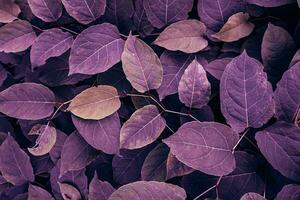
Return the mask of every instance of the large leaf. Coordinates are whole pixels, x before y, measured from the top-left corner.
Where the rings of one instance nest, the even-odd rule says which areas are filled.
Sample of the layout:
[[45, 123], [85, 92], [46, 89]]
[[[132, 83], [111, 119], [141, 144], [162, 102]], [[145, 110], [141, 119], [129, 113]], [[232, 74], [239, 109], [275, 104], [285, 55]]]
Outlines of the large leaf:
[[300, 128], [288, 123], [282, 122], [277, 122], [277, 123], [266, 129], [257, 133], [255, 137], [259, 148], [262, 153], [269, 163], [272, 165], [274, 169], [278, 170], [281, 174], [292, 180], [299, 181], [300, 179], [300, 161], [299, 157], [300, 153], [299, 143], [300, 139]]
[[7, 23], [11, 22], [16, 19], [17, 19], [17, 17], [21, 11], [19, 6], [17, 4], [10, 0], [0, 0], [0, 22], [3, 23]]
[[114, 113], [114, 114], [103, 119], [99, 120], [86, 120], [78, 118], [79, 117], [72, 116], [72, 120], [75, 126], [80, 134], [86, 141], [89, 144], [96, 149], [100, 150], [108, 154], [115, 154], [119, 152], [120, 129], [121, 129], [120, 121], [118, 113]]
[[160, 87], [162, 81], [163, 71], [162, 66], [158, 57], [154, 51], [144, 42], [136, 37], [130, 34], [126, 40], [124, 50], [122, 54], [122, 64], [124, 72], [127, 78], [133, 87], [139, 92], [143, 93], [152, 89], [156, 89]]
[[283, 5], [290, 4], [296, 2], [293, 0], [247, 0], [245, 1], [251, 4], [255, 4], [263, 7], [278, 7]]
[[241, 132], [248, 127], [259, 128], [273, 116], [274, 112], [273, 92], [271, 85], [267, 80], [267, 76], [263, 71], [263, 67], [261, 63], [255, 59], [248, 56], [245, 50], [241, 55], [233, 59], [227, 66], [221, 78], [220, 88], [221, 110], [226, 119], [228, 124], [237, 132]]
[[79, 34], [76, 38], [74, 42], [71, 50], [70, 59], [70, 70], [69, 74], [81, 73], [82, 74], [91, 74], [91, 75], [106, 71], [107, 70], [120, 61], [122, 52], [123, 51], [124, 41], [120, 37], [117, 27], [111, 24], [107, 23], [103, 23], [103, 24], [91, 26]]
[[151, 22], [151, 24], [157, 28], [161, 28], [167, 25], [178, 21], [183, 20], [188, 18], [188, 13], [192, 8], [193, 4], [193, 0], [175, 0], [171, 1], [165, 0], [144, 0], [144, 3], [143, 3], [145, 11], [149, 21]]
[[30, 55], [31, 63], [33, 67], [40, 66], [45, 64], [47, 59], [51, 57], [56, 57], [61, 55], [68, 50], [71, 46], [73, 42], [73, 37], [70, 33], [61, 31], [61, 30], [57, 28], [53, 28], [46, 31], [45, 31], [38, 36], [31, 48]]
[[178, 91], [178, 87], [180, 79], [188, 65], [191, 63], [194, 57], [191, 55], [185, 54], [178, 52], [173, 52], [165, 51], [160, 57], [161, 62], [163, 67], [163, 79], [161, 85], [157, 90], [160, 100], [163, 100], [166, 96], [177, 93]]
[[202, 36], [204, 36], [206, 32], [206, 28], [204, 24], [200, 21], [191, 19], [192, 20], [183, 20], [172, 24], [165, 29], [158, 37], [154, 42], [154, 44], [158, 45], [165, 48], [169, 50], [176, 51], [178, 50], [187, 53], [194, 53], [204, 49], [208, 45], [208, 41]]
[[285, 200], [287, 199], [292, 200], [296, 200], [300, 199], [300, 186], [295, 184], [290, 184], [285, 186], [281, 189], [281, 190], [277, 195], [275, 198], [275, 200]]
[[91, 182], [90, 181], [89, 190], [89, 200], [107, 200], [109, 197], [115, 190], [111, 185], [109, 182], [99, 180], [97, 174], [98, 173], [95, 173], [93, 178]]
[[5, 25], [1, 27], [0, 28], [0, 51], [3, 51], [7, 53], [14, 52], [20, 52], [25, 50], [31, 46], [35, 40], [36, 39], [36, 35], [30, 23], [26, 21], [18, 20]]
[[89, 24], [89, 23], [94, 21], [102, 15], [103, 15], [105, 10], [106, 4], [106, 0], [62, 0], [62, 2], [69, 15], [71, 16], [81, 23], [85, 24]]
[[280, 120], [283, 120], [289, 122], [293, 122], [300, 108], [300, 64], [299, 62], [293, 66], [287, 71], [284, 74], [282, 78], [277, 85], [274, 95], [276, 111], [275, 113], [276, 117]]
[[206, 75], [206, 73], [202, 65], [195, 59], [185, 70], [180, 80], [178, 87], [179, 98], [181, 102], [185, 104], [185, 106], [186, 106], [190, 108], [199, 108], [199, 109], [204, 106], [209, 102], [211, 91], [211, 87]]
[[139, 35], [145, 36], [149, 35], [154, 29], [154, 28], [150, 22], [149, 22], [145, 12], [145, 10], [143, 6], [143, 0], [135, 0], [134, 3], [135, 11], [133, 17], [133, 21], [135, 30], [139, 32], [141, 34]]
[[1, 112], [8, 116], [20, 119], [35, 120], [42, 119], [47, 117], [51, 115], [54, 109], [55, 97], [51, 90], [44, 86], [39, 84], [33, 83], [19, 83], [21, 84], [16, 84], [1, 92], [0, 95], [0, 112]]
[[114, 87], [106, 85], [100, 85], [102, 86], [92, 87], [85, 90], [73, 98], [73, 99], [68, 108], [69, 111], [73, 114], [81, 118], [86, 119], [100, 120], [116, 112], [120, 108], [121, 104], [117, 91]]
[[53, 22], [59, 19], [62, 14], [63, 7], [61, 1], [59, 0], [27, 0], [33, 14], [39, 18], [46, 22]]
[[33, 185], [30, 184], [28, 190], [28, 200], [42, 200], [40, 199], [47, 200], [54, 200], [54, 199], [49, 192], [42, 188], [37, 186]]
[[160, 135], [164, 129], [166, 125], [166, 121], [164, 119], [161, 115], [156, 106], [152, 105], [147, 105], [133, 113], [131, 117], [124, 123], [121, 129], [120, 136], [120, 147], [127, 149], [137, 149], [145, 146], [155, 141]]
[[21, 185], [27, 182], [33, 181], [34, 180], [34, 176], [32, 166], [30, 162], [29, 156], [20, 148], [18, 144], [11, 135], [8, 135], [5, 140], [0, 147], [0, 170], [2, 175], [6, 180], [14, 185]]
[[186, 196], [185, 191], [181, 188], [175, 185], [165, 183], [161, 182], [149, 181], [150, 182], [142, 181], [137, 181], [139, 182], [135, 182], [122, 186], [111, 195], [108, 200], [148, 200], [152, 199], [159, 200], [164, 200], [168, 199], [177, 200], [185, 200]]
[[177, 159], [185, 164], [190, 167], [203, 172], [207, 174], [218, 176], [226, 175], [230, 173], [235, 169], [236, 165], [235, 159], [233, 153], [233, 148], [236, 144], [238, 140], [238, 135], [230, 128], [222, 124], [214, 122], [201, 122], [195, 121], [193, 122], [189, 122], [180, 127], [177, 132], [168, 138], [163, 140], [170, 148], [171, 153], [175, 155]]

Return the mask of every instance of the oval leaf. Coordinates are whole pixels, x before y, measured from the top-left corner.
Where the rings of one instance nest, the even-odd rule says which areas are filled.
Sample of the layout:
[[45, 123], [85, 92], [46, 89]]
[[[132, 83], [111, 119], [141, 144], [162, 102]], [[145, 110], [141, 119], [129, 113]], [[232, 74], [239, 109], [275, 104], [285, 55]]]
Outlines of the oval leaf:
[[266, 74], [263, 71], [263, 67], [261, 63], [255, 59], [248, 56], [245, 50], [241, 55], [233, 59], [227, 66], [222, 76], [220, 84], [220, 88], [221, 110], [226, 119], [228, 124], [237, 132], [241, 132], [248, 127], [259, 128], [269, 120], [273, 116], [274, 112], [273, 92], [271, 85], [267, 80]]
[[21, 11], [19, 6], [11, 0], [0, 0], [0, 22], [3, 23], [8, 23], [13, 21], [13, 20], [17, 19], [17, 17]]
[[155, 141], [160, 135], [164, 129], [166, 125], [166, 121], [161, 115], [155, 105], [147, 105], [133, 113], [131, 117], [124, 123], [121, 129], [120, 136], [120, 147], [127, 149], [135, 149], [143, 147]]
[[220, 31], [215, 34], [211, 36], [223, 42], [233, 42], [245, 37], [251, 34], [254, 29], [255, 25], [247, 20], [249, 20], [249, 14], [240, 12], [231, 16], [225, 24], [221, 29]]
[[202, 65], [195, 59], [187, 68], [181, 78], [179, 84], [178, 89], [179, 97], [180, 101], [190, 108], [200, 108], [206, 105], [209, 101], [210, 96], [211, 92], [211, 87], [206, 75], [206, 73]]
[[176, 51], [178, 50], [187, 53], [194, 53], [199, 51], [202, 50], [207, 47], [208, 43], [208, 41], [203, 37], [206, 33], [206, 29], [205, 25], [201, 22], [197, 20], [183, 20], [172, 24], [165, 29], [158, 37], [153, 43], [157, 45], [165, 48], [169, 50]]
[[188, 13], [192, 8], [193, 4], [193, 0], [176, 0], [170, 1], [166, 0], [160, 1], [162, 0], [144, 0], [143, 4], [147, 16], [152, 25], [157, 28], [161, 28], [167, 25], [178, 21], [183, 20], [188, 18]]
[[232, 129], [222, 124], [214, 122], [197, 122], [189, 122], [180, 127], [177, 132], [168, 138], [163, 140], [171, 149], [171, 153], [175, 155], [177, 159], [192, 168], [203, 172], [210, 175], [219, 176], [227, 175], [235, 169], [236, 164], [235, 159], [233, 153], [233, 148], [238, 141], [239, 137]]
[[79, 117], [72, 116], [72, 120], [74, 124], [74, 125], [80, 134], [86, 141], [89, 144], [93, 147], [98, 150], [100, 150], [108, 154], [116, 154], [119, 152], [120, 134], [121, 125], [118, 113], [114, 113], [114, 114], [103, 119], [99, 120], [86, 120], [78, 118]]
[[186, 195], [185, 191], [181, 188], [175, 185], [160, 182], [150, 181], [149, 182], [143, 181], [137, 181], [139, 182], [135, 182], [122, 186], [111, 195], [108, 200], [146, 200], [150, 199], [161, 200], [169, 199], [176, 200], [184, 200], [186, 199]]
[[89, 24], [89, 23], [94, 21], [102, 15], [103, 15], [105, 10], [106, 4], [106, 0], [62, 0], [62, 2], [65, 8], [69, 15], [76, 19], [79, 22], [83, 24]]
[[86, 119], [100, 120], [116, 112], [120, 108], [121, 104], [117, 91], [114, 87], [106, 85], [100, 85], [102, 86], [92, 87], [87, 89], [82, 92], [75, 97], [73, 99], [68, 108], [69, 111], [73, 114], [81, 118]]
[[89, 200], [107, 200], [109, 197], [115, 190], [111, 185], [109, 182], [98, 180], [98, 178], [97, 173], [95, 173], [93, 178], [89, 186]]
[[104, 23], [99, 25], [91, 26], [80, 33], [76, 38], [71, 49], [70, 59], [69, 60], [70, 66], [70, 70], [69, 74], [74, 74], [76, 73], [93, 75], [107, 70], [120, 61], [124, 45], [124, 41], [120, 37], [117, 27], [108, 23]]
[[287, 199], [292, 200], [296, 200], [300, 199], [300, 186], [295, 184], [291, 184], [284, 186], [281, 190], [277, 195], [274, 200], [285, 200]]
[[30, 23], [26, 21], [18, 20], [19, 21], [14, 21], [1, 27], [0, 30], [0, 51], [4, 51], [5, 53], [16, 52], [20, 52], [25, 50], [31, 46], [35, 40], [36, 39], [36, 35]]
[[80, 200], [82, 199], [81, 196], [80, 192], [73, 186], [69, 184], [63, 183], [58, 183], [59, 185], [59, 189], [60, 187], [61, 194], [64, 200]]
[[34, 177], [32, 165], [31, 165], [29, 156], [20, 148], [18, 144], [11, 135], [8, 135], [5, 140], [0, 147], [0, 170], [2, 175], [6, 180], [14, 185], [21, 185], [23, 184], [34, 180]]
[[33, 185], [30, 184], [28, 190], [28, 200], [42, 200], [40, 199], [47, 200], [54, 200], [54, 199], [49, 192], [42, 188], [37, 186]]
[[32, 120], [37, 120], [45, 118], [51, 115], [54, 109], [55, 97], [51, 90], [44, 86], [40, 84], [32, 83], [19, 83], [21, 84], [16, 84], [1, 92], [0, 93], [0, 112], [4, 113], [4, 114], [14, 118]]
[[124, 50], [122, 54], [122, 64], [124, 72], [127, 78], [133, 87], [139, 92], [143, 93], [152, 89], [156, 89], [160, 86], [162, 81], [163, 71], [162, 66], [158, 57], [154, 51], [144, 42], [136, 37], [130, 34], [126, 40]]
[[60, 0], [27, 0], [33, 14], [39, 18], [46, 22], [53, 22], [59, 19], [62, 14], [62, 10], [63, 10], [62, 4]]
[[31, 48], [30, 54], [30, 58], [31, 62], [33, 68], [37, 66], [40, 66], [45, 64], [47, 59], [52, 57], [56, 57], [61, 55], [67, 51], [71, 46], [73, 42], [73, 37], [70, 33], [61, 31], [61, 30], [57, 28], [53, 28], [46, 31], [45, 31], [38, 36]]
[[240, 200], [267, 200], [259, 194], [251, 192], [248, 192], [250, 193], [246, 193], [245, 196], [244, 194]]

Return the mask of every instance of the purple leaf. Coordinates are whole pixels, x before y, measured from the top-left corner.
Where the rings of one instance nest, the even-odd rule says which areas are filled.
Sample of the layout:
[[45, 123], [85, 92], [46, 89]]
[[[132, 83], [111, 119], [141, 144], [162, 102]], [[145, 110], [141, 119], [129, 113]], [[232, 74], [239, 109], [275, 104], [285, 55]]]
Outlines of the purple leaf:
[[171, 153], [175, 155], [177, 159], [192, 168], [203, 172], [207, 174], [218, 176], [226, 175], [230, 173], [234, 170], [236, 166], [236, 162], [233, 153], [233, 148], [238, 140], [238, 134], [236, 133], [230, 128], [222, 124], [214, 122], [201, 122], [193, 121], [185, 124], [179, 128], [177, 132], [168, 138], [163, 140], [170, 148]]
[[31, 161], [33, 168], [34, 174], [37, 176], [42, 176], [46, 173], [49, 173], [54, 166], [54, 164], [51, 159], [49, 155], [47, 153], [46, 155], [40, 156], [33, 156], [31, 157]]
[[230, 63], [232, 59], [231, 57], [224, 57], [226, 58], [221, 58], [214, 60], [209, 63], [208, 64], [205, 68], [206, 71], [214, 77], [219, 80], [221, 80], [222, 75], [228, 63]]
[[2, 85], [7, 78], [8, 76], [8, 72], [4, 69], [2, 65], [0, 63], [0, 86], [2, 86]]
[[42, 188], [34, 185], [29, 184], [31, 185], [29, 185], [28, 194], [28, 200], [42, 200], [40, 199], [47, 200], [54, 200], [54, 199], [49, 192]]
[[167, 176], [166, 179], [170, 179], [174, 177], [181, 176], [183, 176], [191, 173], [195, 170], [187, 166], [181, 162], [170, 152], [169, 152], [166, 165], [167, 172]]
[[44, 86], [39, 84], [33, 83], [19, 83], [21, 84], [16, 84], [1, 92], [0, 95], [0, 112], [1, 112], [8, 116], [20, 119], [35, 120], [42, 119], [47, 117], [51, 115], [54, 109], [55, 99], [54, 95], [51, 90]]
[[79, 22], [83, 24], [89, 24], [89, 23], [94, 21], [102, 15], [103, 15], [105, 10], [106, 4], [106, 0], [62, 0], [62, 2], [65, 8], [69, 15], [76, 19]]
[[295, 184], [290, 184], [285, 186], [284, 186], [280, 192], [279, 192], [275, 198], [275, 200], [285, 200], [287, 199], [292, 200], [296, 200], [300, 199], [300, 186]]
[[159, 59], [155, 52], [146, 43], [134, 36], [130, 34], [127, 39], [125, 43], [124, 50], [122, 54], [122, 66], [125, 74], [127, 78], [133, 87], [139, 92], [143, 93], [152, 89], [156, 89], [160, 87], [162, 80], [163, 73], [163, 69]]
[[163, 67], [163, 79], [161, 85], [157, 90], [160, 100], [163, 100], [166, 96], [174, 94], [178, 92], [178, 88], [179, 82], [185, 70], [192, 61], [193, 60], [193, 56], [191, 55], [185, 54], [178, 52], [173, 52], [165, 51], [160, 57], [161, 62]]
[[248, 192], [250, 193], [246, 193], [245, 196], [244, 194], [240, 200], [266, 200], [264, 197], [259, 194], [251, 192]]
[[117, 27], [111, 24], [107, 23], [103, 23], [103, 24], [91, 26], [79, 34], [76, 38], [74, 42], [71, 50], [70, 59], [70, 70], [69, 74], [81, 73], [82, 74], [89, 74], [91, 75], [106, 71], [107, 70], [120, 61], [122, 52], [123, 51], [124, 41], [120, 37]]
[[30, 160], [28, 156], [19, 146], [12, 136], [8, 135], [5, 140], [0, 147], [0, 170], [2, 175], [6, 180], [14, 185], [21, 185], [27, 182], [34, 181], [34, 176], [32, 166], [30, 162]]
[[65, 183], [59, 183], [58, 182], [59, 186], [63, 199], [68, 200], [68, 199], [75, 200], [81, 200], [82, 198], [80, 192], [73, 186], [69, 184]]
[[300, 161], [299, 157], [300, 153], [299, 145], [300, 137], [300, 128], [288, 123], [282, 122], [279, 121], [275, 124], [262, 131], [258, 132], [255, 137], [257, 143], [260, 150], [264, 156], [274, 169], [278, 170], [281, 174], [288, 178], [292, 180], [299, 181], [300, 179]]
[[62, 152], [63, 145], [67, 137], [67, 135], [61, 131], [59, 130], [57, 130], [57, 137], [55, 145], [53, 147], [49, 153], [49, 155], [52, 161], [55, 163], [58, 161], [61, 155], [61, 150]]
[[249, 127], [259, 128], [269, 120], [274, 115], [274, 109], [273, 94], [271, 85], [267, 80], [267, 76], [263, 71], [263, 67], [261, 63], [255, 59], [248, 56], [245, 50], [241, 55], [233, 59], [227, 66], [221, 78], [220, 88], [221, 110], [228, 123], [236, 132], [240, 132]]
[[45, 64], [47, 59], [51, 57], [56, 57], [61, 55], [68, 50], [71, 46], [73, 42], [73, 37], [70, 33], [61, 31], [61, 30], [57, 28], [53, 28], [46, 31], [40, 34], [35, 41], [31, 48], [30, 55], [31, 63], [33, 68], [40, 66]]
[[183, 20], [188, 18], [188, 12], [191, 11], [193, 5], [193, 1], [191, 0], [176, 0], [172, 1], [164, 0], [144, 0], [143, 3], [148, 19], [154, 27], [159, 28], [161, 28], [167, 25], [178, 21]]
[[60, 0], [28, 0], [28, 3], [30, 7], [33, 14], [39, 18], [46, 22], [53, 22], [57, 20], [61, 17], [63, 8], [62, 4]]
[[36, 39], [36, 35], [30, 23], [26, 21], [21, 20], [17, 20], [5, 25], [1, 27], [0, 28], [0, 51], [4, 51], [5, 53], [16, 52], [20, 52], [25, 50], [31, 46], [35, 40]]
[[200, 108], [206, 105], [209, 101], [210, 96], [211, 92], [211, 87], [206, 75], [206, 73], [202, 65], [195, 59], [185, 70], [180, 80], [178, 87], [179, 98], [181, 102], [185, 104], [186, 107], [193, 108]]
[[149, 22], [147, 17], [146, 14], [145, 10], [143, 6], [143, 0], [136, 0], [134, 1], [135, 11], [133, 17], [133, 21], [135, 29], [135, 30], [139, 32], [142, 37], [144, 37], [150, 34], [154, 29], [154, 28], [150, 22]]
[[275, 114], [277, 118], [277, 119], [282, 120], [289, 122], [293, 122], [300, 108], [300, 62], [299, 62], [293, 66], [287, 71], [284, 74], [282, 78], [278, 83], [274, 95], [276, 111]]
[[245, 1], [251, 4], [255, 4], [263, 7], [278, 7], [283, 5], [290, 4], [296, 2], [293, 0], [247, 0]]
[[91, 145], [94, 149], [100, 150], [108, 154], [116, 154], [119, 152], [120, 134], [121, 124], [120, 126], [120, 121], [118, 113], [114, 113], [114, 114], [103, 119], [99, 120], [84, 120], [72, 115], [72, 120], [74, 124], [80, 135], [84, 138], [87, 143]]
[[89, 186], [89, 200], [108, 200], [109, 197], [115, 190], [111, 185], [109, 182], [98, 180], [98, 178], [97, 173], [95, 173], [93, 178]]
[[152, 181], [146, 182], [148, 181], [137, 181], [139, 182], [134, 182], [123, 186], [121, 187], [112, 194], [108, 200], [129, 200], [127, 199], [134, 200], [151, 200], [149, 199], [162, 200], [168, 199], [177, 200], [184, 200], [186, 199], [186, 195], [185, 191], [181, 188], [175, 185], [165, 183], [161, 182]]
[[82, 138], [76, 131], [69, 135], [65, 141], [61, 154], [61, 158], [60, 177], [68, 171], [70, 171], [79, 170], [84, 168], [95, 159], [97, 155], [97, 151], [95, 150], [87, 144], [83, 138]]
[[13, 21], [18, 18], [17, 17], [21, 11], [20, 8], [17, 4], [10, 0], [0, 0], [0, 23], [8, 23]]
[[165, 48], [169, 50], [176, 51], [178, 50], [187, 53], [194, 53], [199, 51], [202, 50], [207, 47], [208, 43], [208, 41], [204, 38], [205, 32], [206, 34], [206, 29], [205, 25], [201, 22], [197, 20], [183, 20], [172, 24], [165, 29], [158, 37], [153, 43], [157, 45]]
[[166, 125], [166, 121], [161, 115], [156, 106], [152, 105], [147, 105], [133, 113], [131, 117], [124, 123], [121, 129], [120, 136], [120, 148], [131, 149], [135, 149], [143, 147], [155, 141], [160, 135], [163, 131]]

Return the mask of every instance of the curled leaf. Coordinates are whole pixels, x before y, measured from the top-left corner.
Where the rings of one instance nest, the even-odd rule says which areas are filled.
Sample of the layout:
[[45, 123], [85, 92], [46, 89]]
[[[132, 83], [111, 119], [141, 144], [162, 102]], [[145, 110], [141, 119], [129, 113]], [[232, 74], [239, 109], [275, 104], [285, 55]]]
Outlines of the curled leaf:
[[61, 193], [62, 196], [64, 200], [80, 200], [82, 199], [81, 196], [80, 192], [73, 186], [71, 185], [66, 183], [62, 183], [58, 182]]

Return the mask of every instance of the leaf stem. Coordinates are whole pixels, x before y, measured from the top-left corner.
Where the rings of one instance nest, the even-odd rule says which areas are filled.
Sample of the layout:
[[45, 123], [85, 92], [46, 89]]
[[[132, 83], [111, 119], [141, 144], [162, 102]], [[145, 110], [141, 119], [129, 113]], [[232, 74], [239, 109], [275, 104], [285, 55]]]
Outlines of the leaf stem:
[[198, 199], [212, 190], [218, 187], [222, 178], [222, 176], [220, 176], [216, 184], [209, 188], [199, 195], [192, 200], [197, 200]]
[[244, 132], [242, 136], [241, 136], [236, 144], [233, 148], [232, 152], [233, 154], [235, 150], [238, 146], [247, 133], [248, 133], [249, 129], [248, 127]]
[[67, 31], [75, 35], [78, 35], [79, 33], [64, 27], [60, 26], [59, 28]]

